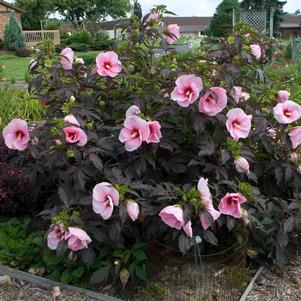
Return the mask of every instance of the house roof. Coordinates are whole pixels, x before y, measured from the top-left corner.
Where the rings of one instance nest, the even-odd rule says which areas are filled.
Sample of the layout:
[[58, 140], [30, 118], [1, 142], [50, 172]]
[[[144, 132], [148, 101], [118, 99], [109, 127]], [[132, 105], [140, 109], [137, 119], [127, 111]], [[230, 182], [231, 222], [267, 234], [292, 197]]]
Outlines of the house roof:
[[179, 25], [180, 26], [187, 25], [198, 26], [207, 26], [209, 25], [212, 18], [213, 17], [165, 17], [164, 20], [167, 24], [172, 24], [174, 23]]
[[301, 16], [284, 16], [284, 18], [281, 24], [280, 25], [281, 28], [292, 28], [301, 27]]
[[13, 5], [5, 1], [0, 0], [0, 4], [7, 7], [19, 12], [23, 13], [26, 11]]

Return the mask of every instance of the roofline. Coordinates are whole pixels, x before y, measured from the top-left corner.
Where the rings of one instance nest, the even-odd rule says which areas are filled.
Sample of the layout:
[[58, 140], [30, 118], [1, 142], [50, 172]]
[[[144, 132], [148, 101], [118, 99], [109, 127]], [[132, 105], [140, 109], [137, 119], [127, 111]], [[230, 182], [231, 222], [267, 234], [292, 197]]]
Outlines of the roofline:
[[25, 10], [22, 9], [17, 7], [16, 6], [5, 1], [0, 0], [0, 4], [1, 4], [8, 7], [13, 9], [14, 10], [24, 13], [25, 13]]

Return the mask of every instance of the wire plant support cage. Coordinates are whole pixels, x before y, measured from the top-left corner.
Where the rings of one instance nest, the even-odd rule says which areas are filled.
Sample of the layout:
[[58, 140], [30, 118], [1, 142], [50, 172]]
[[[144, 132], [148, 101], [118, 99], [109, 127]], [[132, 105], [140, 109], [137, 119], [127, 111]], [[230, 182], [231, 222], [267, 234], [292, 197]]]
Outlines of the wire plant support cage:
[[147, 251], [150, 263], [147, 268], [149, 276], [149, 281], [146, 286], [137, 295], [133, 300], [138, 301], [142, 300], [147, 301], [210, 301], [214, 300], [233, 301], [238, 301], [243, 288], [250, 279], [248, 270], [245, 268], [246, 264], [247, 240], [245, 240], [241, 243], [237, 242], [226, 249], [218, 252], [214, 252], [205, 255], [201, 255], [201, 244], [195, 243], [189, 252], [184, 256], [176, 246], [171, 246], [155, 241], [149, 245]]

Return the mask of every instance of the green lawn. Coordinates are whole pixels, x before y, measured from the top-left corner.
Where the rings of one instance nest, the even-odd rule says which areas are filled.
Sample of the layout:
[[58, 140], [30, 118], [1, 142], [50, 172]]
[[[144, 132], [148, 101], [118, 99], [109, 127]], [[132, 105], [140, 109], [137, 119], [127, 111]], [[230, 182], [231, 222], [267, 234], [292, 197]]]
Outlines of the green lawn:
[[7, 80], [24, 80], [26, 73], [27, 75], [28, 65], [31, 58], [29, 57], [18, 57], [11, 55], [0, 55], [0, 64], [4, 64], [4, 70], [3, 68], [2, 76]]
[[[3, 64], [5, 68], [4, 67], [3, 72], [0, 76], [4, 78], [9, 81], [24, 80], [28, 70], [28, 66], [29, 62], [32, 59], [29, 57], [17, 57], [13, 55], [0, 55], [0, 64]], [[84, 59], [88, 56], [92, 56], [92, 55], [96, 57], [100, 52], [101, 51], [90, 51], [86, 52], [75, 52], [75, 56], [78, 57], [83, 57]]]

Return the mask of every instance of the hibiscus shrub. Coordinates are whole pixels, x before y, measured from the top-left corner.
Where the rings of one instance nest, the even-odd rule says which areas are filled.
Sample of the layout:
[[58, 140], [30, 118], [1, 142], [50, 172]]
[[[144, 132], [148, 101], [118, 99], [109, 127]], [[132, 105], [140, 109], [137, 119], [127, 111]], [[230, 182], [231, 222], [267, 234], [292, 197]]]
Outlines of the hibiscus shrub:
[[[177, 242], [182, 252], [187, 252], [197, 236], [214, 245], [223, 244], [226, 240], [245, 233], [248, 226], [255, 251], [266, 255], [273, 251], [278, 260], [284, 260], [289, 233], [296, 228], [298, 221], [301, 181], [298, 150], [301, 126], [295, 126], [301, 116], [301, 107], [280, 93], [278, 102], [272, 109], [265, 101], [268, 85], [263, 82], [261, 67], [266, 61], [267, 42], [248, 28], [239, 27], [227, 40], [222, 39], [215, 51], [201, 52], [184, 60], [173, 51], [160, 56], [153, 51], [160, 41], [163, 48], [176, 40], [179, 34], [177, 25], [166, 27], [162, 21], [163, 14], [168, 13], [162, 5], [140, 20], [133, 18], [126, 32], [127, 38], [112, 50], [98, 55], [95, 66], [90, 70], [80, 58], [75, 58], [72, 49], [66, 47], [59, 57], [48, 43], [30, 66], [35, 77], [29, 85], [47, 107], [46, 122], [30, 129], [23, 120], [14, 120], [2, 131], [7, 147], [32, 154], [33, 162], [27, 176], [33, 185], [32, 190], [37, 196], [40, 188], [48, 192], [47, 197], [36, 201], [45, 204], [41, 215], [52, 220], [47, 240], [49, 248], [61, 253], [69, 249], [80, 254], [89, 264], [105, 245], [115, 248], [129, 248], [134, 244], [152, 239]], [[141, 268], [128, 267], [130, 275], [139, 274]], [[115, 269], [112, 265], [100, 271], [108, 273]]]

